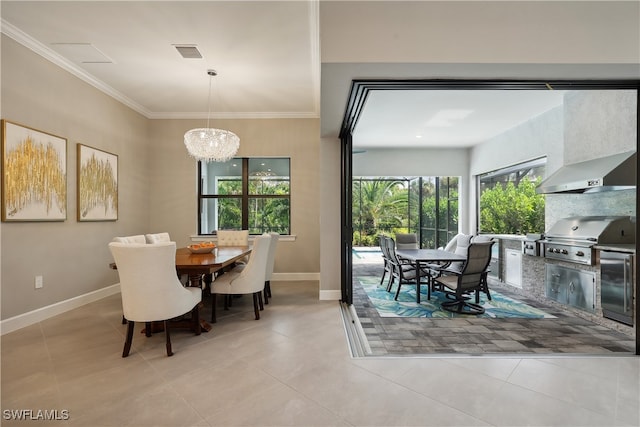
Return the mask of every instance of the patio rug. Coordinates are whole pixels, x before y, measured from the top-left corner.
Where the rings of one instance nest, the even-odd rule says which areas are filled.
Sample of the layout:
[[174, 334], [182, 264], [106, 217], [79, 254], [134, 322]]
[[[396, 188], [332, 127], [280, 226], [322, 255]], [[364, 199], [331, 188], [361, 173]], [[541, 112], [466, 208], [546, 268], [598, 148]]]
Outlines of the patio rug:
[[[380, 278], [371, 276], [361, 276], [357, 279], [365, 291], [369, 299], [381, 317], [417, 317], [440, 318], [469, 317], [469, 315], [453, 313], [442, 309], [440, 304], [447, 299], [443, 292], [432, 292], [430, 301], [427, 297], [427, 290], [424, 285], [421, 290], [421, 303], [417, 305], [415, 295], [415, 286], [409, 285], [403, 285], [397, 301], [394, 300], [396, 286], [391, 292], [387, 292], [384, 286], [379, 286]], [[503, 295], [496, 291], [490, 289], [492, 300], [487, 299], [485, 294], [481, 294], [480, 303], [485, 309], [485, 313], [478, 317], [499, 318], [528, 318], [535, 319], [556, 317], [520, 301]]]

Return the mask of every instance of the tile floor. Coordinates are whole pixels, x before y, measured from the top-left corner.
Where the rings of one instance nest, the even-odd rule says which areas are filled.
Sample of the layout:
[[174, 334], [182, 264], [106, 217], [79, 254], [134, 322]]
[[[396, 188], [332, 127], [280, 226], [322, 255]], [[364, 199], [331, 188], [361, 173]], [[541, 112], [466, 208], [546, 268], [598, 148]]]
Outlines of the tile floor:
[[379, 356], [390, 355], [477, 354], [549, 354], [568, 353], [590, 355], [630, 354], [635, 352], [635, 338], [607, 328], [571, 314], [555, 306], [543, 305], [537, 302], [512, 293], [504, 286], [499, 289], [502, 294], [518, 299], [555, 316], [555, 319], [521, 319], [517, 318], [499, 319], [469, 317], [449, 319], [411, 318], [397, 318], [381, 317], [360, 285], [354, 279], [354, 306], [371, 350], [371, 355]]
[[[114, 426], [640, 426], [640, 357], [456, 357], [352, 358], [349, 353], [339, 302], [318, 300], [318, 282], [274, 282], [274, 298], [258, 322], [252, 319], [250, 298], [240, 298], [211, 331], [200, 336], [178, 331], [173, 334], [174, 357], [166, 358], [162, 333], [147, 339], [136, 331], [131, 356], [120, 358], [126, 326], [122, 326], [119, 296], [115, 295], [1, 337], [1, 384], [2, 426], [54, 425], [91, 427]], [[11, 410], [67, 410], [70, 418], [64, 421], [18, 421], [7, 419]]]
[[508, 286], [495, 283], [490, 286], [505, 295], [542, 309], [557, 318], [553, 319], [496, 319], [469, 317], [452, 319], [406, 318], [381, 318], [358, 281], [357, 276], [370, 276], [380, 278], [382, 274], [382, 261], [373, 255], [365, 256], [363, 260], [354, 258], [353, 275], [353, 303], [372, 356], [397, 355], [472, 354], [562, 354], [597, 355], [622, 355], [635, 353], [635, 339], [632, 329], [626, 334], [592, 322], [566, 311], [558, 304], [547, 304], [513, 293]]

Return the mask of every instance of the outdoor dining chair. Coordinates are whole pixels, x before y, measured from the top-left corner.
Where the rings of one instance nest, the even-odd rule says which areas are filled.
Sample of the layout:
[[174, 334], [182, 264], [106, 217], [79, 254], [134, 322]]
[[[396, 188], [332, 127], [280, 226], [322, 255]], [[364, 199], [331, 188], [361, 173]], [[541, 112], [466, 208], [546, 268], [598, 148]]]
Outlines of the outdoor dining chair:
[[[487, 281], [488, 269], [491, 259], [491, 251], [494, 241], [484, 241], [482, 242], [472, 242], [467, 249], [467, 259], [462, 263], [462, 267], [458, 270], [454, 265], [442, 271], [440, 276], [433, 278], [433, 284], [434, 290], [444, 291], [451, 300], [443, 302], [441, 305], [443, 309], [457, 313], [478, 315], [484, 313], [485, 309], [479, 304], [479, 294], [487, 289]], [[470, 298], [468, 295], [475, 292], [475, 303], [468, 302]]]

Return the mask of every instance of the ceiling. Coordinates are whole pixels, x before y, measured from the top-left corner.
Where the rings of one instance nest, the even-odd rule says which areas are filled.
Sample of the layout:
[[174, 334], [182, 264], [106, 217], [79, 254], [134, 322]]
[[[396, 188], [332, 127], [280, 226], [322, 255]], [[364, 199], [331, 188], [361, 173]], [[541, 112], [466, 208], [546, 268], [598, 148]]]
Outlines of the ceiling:
[[407, 148], [428, 147], [468, 147], [487, 140], [562, 104], [565, 91], [520, 90], [378, 90], [372, 92], [369, 96], [353, 135], [354, 146], [361, 148], [402, 147]]
[[[78, 1], [58, 2], [2, 1], [2, 32], [15, 39], [116, 98], [148, 118], [207, 118], [209, 80], [207, 69], [215, 69], [219, 74], [212, 79], [212, 117], [251, 118], [267, 118], [288, 117], [298, 118], [319, 117], [319, 64], [317, 3], [309, 1], [264, 2], [226, 1], [112, 1], [108, 2]], [[199, 59], [184, 59], [174, 45], [194, 45], [203, 56]]]
[[[332, 119], [331, 130], [326, 132], [322, 124], [322, 136], [335, 136], [344, 112], [351, 77], [337, 83], [323, 78], [321, 89], [320, 26], [319, 1], [164, 1], [60, 2], [2, 1], [2, 32], [113, 97], [150, 119], [207, 117], [209, 78], [207, 69], [215, 69], [219, 75], [212, 78], [211, 118], [318, 118], [322, 115]], [[560, 104], [562, 93], [552, 91], [436, 91], [376, 91], [370, 96], [356, 128], [354, 147], [414, 146], [469, 146], [512, 127]], [[178, 52], [176, 45], [195, 46], [202, 55], [199, 59], [185, 59]], [[322, 16], [323, 20], [336, 19], [340, 12], [331, 1]], [[328, 30], [335, 26], [324, 24], [323, 38], [330, 37]]]

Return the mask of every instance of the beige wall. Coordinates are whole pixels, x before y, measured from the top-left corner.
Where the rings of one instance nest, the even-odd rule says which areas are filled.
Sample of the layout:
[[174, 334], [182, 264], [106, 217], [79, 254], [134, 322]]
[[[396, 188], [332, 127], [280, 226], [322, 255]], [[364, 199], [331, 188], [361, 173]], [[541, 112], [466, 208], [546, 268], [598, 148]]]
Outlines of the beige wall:
[[[67, 220], [63, 222], [2, 222], [1, 244], [3, 249], [1, 261], [2, 293], [1, 314], [4, 319], [109, 286], [117, 282], [117, 274], [107, 267], [112, 258], [106, 245], [113, 237], [147, 230], [149, 221], [147, 138], [148, 120], [3, 35], [1, 56], [2, 70], [2, 118], [63, 137], [67, 139]], [[119, 220], [114, 222], [77, 222], [76, 217], [76, 148], [77, 142], [116, 154], [119, 161]], [[36, 290], [34, 286], [35, 275], [43, 275], [44, 288]]]
[[332, 138], [323, 138], [321, 142], [320, 157], [321, 174], [322, 178], [320, 192], [322, 202], [321, 206], [320, 227], [322, 231], [320, 238], [320, 295], [322, 299], [338, 299], [341, 295], [341, 207], [340, 203], [341, 199], [341, 159], [340, 140]]
[[[253, 120], [211, 120], [211, 126], [227, 129], [237, 134], [241, 141], [238, 156], [253, 157], [291, 157], [291, 233], [296, 236], [295, 241], [282, 241], [278, 248], [275, 269], [275, 273], [319, 273], [319, 212], [320, 208], [319, 143], [319, 119], [257, 119]], [[197, 163], [187, 155], [183, 142], [183, 135], [188, 129], [203, 126], [202, 120], [154, 120], [151, 124], [150, 137], [154, 148], [150, 154], [151, 198], [151, 229], [157, 231], [168, 231], [179, 246], [188, 244], [191, 236], [197, 234]]]
[[[1, 84], [2, 118], [67, 138], [67, 220], [63, 222], [0, 222], [1, 254], [1, 319], [6, 319], [111, 286], [118, 281], [117, 273], [107, 267], [112, 258], [106, 245], [114, 236], [164, 231], [168, 231], [179, 245], [187, 244], [191, 235], [196, 233], [196, 163], [186, 155], [182, 136], [189, 127], [202, 127], [202, 121], [176, 120], [149, 120], [3, 35]], [[280, 244], [275, 269], [276, 273], [300, 273], [317, 275], [319, 271], [319, 210], [319, 119], [271, 119], [215, 121], [214, 125], [231, 129], [241, 137], [240, 156], [286, 156], [291, 158], [292, 194], [292, 232], [297, 239]], [[80, 143], [119, 155], [119, 219], [111, 222], [78, 222], [76, 218], [76, 143]], [[36, 290], [33, 283], [36, 275], [43, 275], [44, 288]]]

